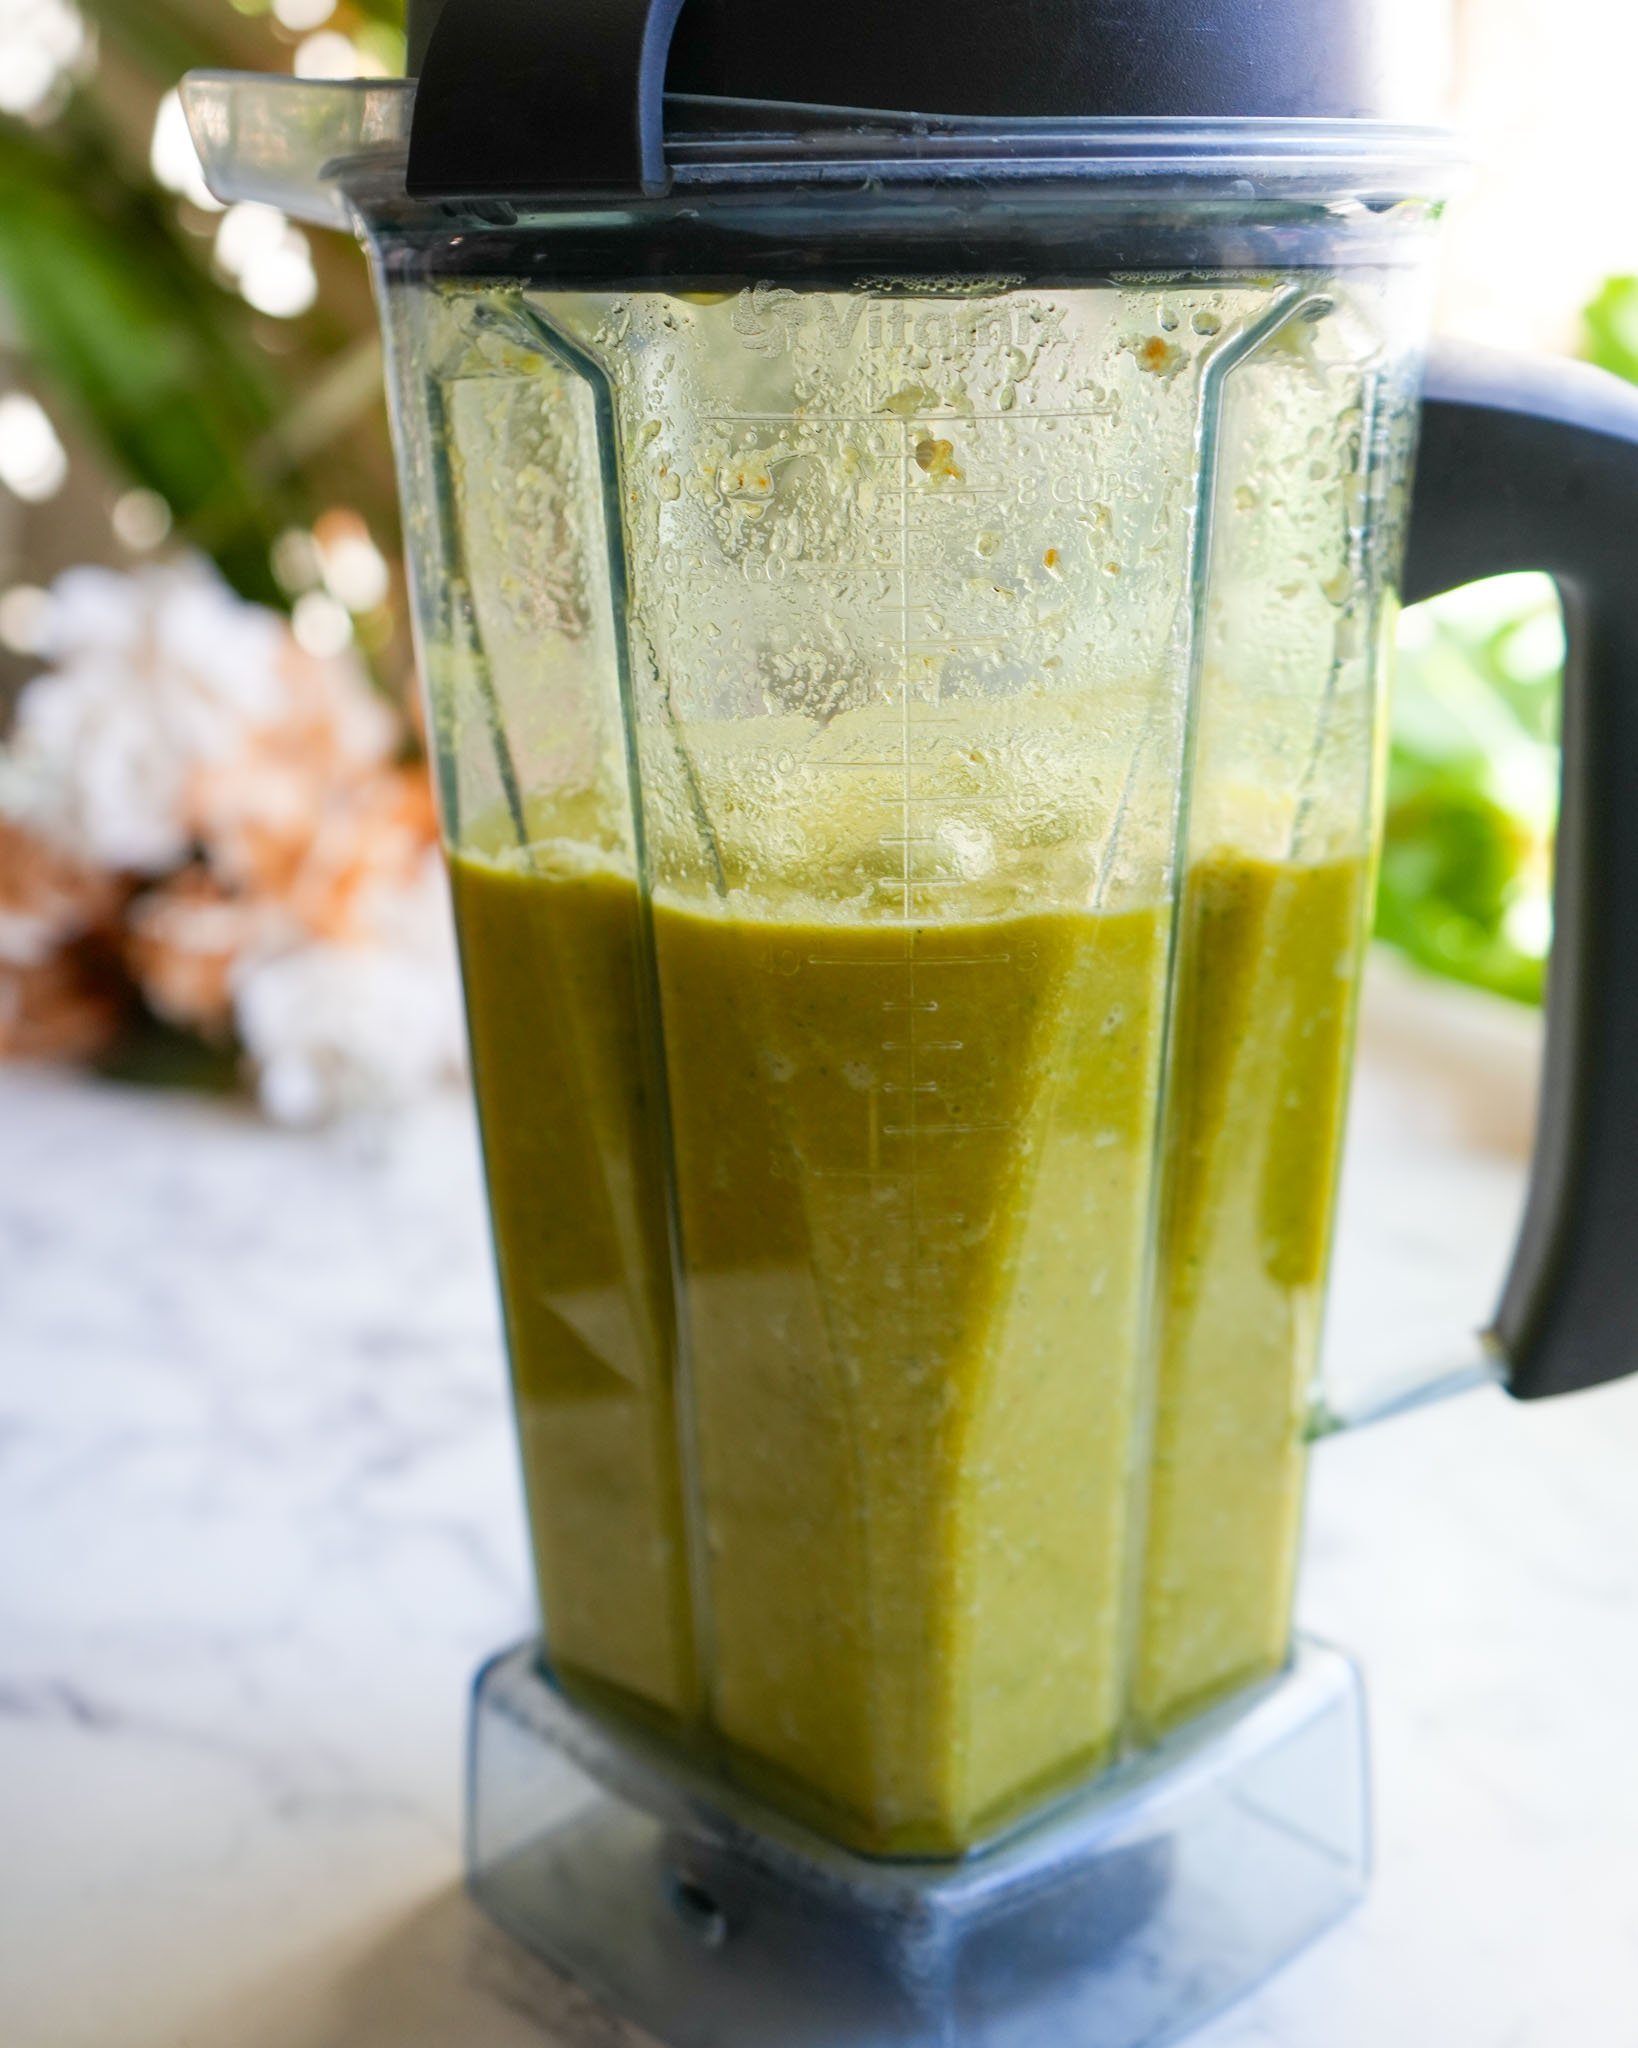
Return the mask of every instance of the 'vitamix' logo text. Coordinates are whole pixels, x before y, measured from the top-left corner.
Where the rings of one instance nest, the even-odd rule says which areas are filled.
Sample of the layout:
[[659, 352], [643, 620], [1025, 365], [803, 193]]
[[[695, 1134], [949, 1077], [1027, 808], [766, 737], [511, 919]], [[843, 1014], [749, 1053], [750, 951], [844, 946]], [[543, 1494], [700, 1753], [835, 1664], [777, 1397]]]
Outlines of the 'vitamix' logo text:
[[1034, 355], [1045, 346], [1068, 341], [1063, 331], [1065, 308], [1035, 301], [997, 303], [994, 299], [921, 302], [835, 295], [758, 284], [741, 291], [731, 314], [732, 326], [748, 349], [770, 356], [788, 353], [803, 339], [831, 352], [861, 341], [868, 348], [925, 352], [1016, 347]]

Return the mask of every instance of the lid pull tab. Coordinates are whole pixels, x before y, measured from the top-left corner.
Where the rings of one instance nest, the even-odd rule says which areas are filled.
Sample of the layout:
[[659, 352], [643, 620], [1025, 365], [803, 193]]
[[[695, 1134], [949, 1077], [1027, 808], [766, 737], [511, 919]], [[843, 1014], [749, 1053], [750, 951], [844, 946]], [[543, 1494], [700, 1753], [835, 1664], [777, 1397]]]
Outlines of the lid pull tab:
[[668, 52], [682, 0], [444, 0], [424, 45], [412, 128], [407, 185], [414, 197], [434, 200], [492, 196], [513, 198], [577, 193], [636, 197], [663, 193], [669, 183], [663, 148], [663, 91]]

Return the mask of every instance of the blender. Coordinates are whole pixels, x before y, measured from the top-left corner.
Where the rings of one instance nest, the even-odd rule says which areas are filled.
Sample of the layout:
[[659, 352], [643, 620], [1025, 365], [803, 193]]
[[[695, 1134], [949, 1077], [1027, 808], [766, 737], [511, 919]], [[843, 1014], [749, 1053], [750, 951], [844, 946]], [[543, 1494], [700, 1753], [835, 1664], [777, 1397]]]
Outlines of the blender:
[[[1426, 357], [1430, 259], [1454, 157], [1441, 133], [1389, 122], [1366, 9], [1072, 0], [796, 10], [762, 0], [448, 0], [411, 11], [412, 80], [350, 84], [197, 76], [186, 101], [212, 188], [362, 233], [378, 280], [431, 741], [453, 890], [544, 1633], [479, 1674], [470, 1748], [468, 1870], [476, 1898], [521, 1940], [666, 2043], [1135, 2047], [1177, 2037], [1289, 1956], [1359, 1897], [1369, 1860], [1361, 1688], [1346, 1657], [1290, 1631], [1307, 1447], [1330, 1429], [1487, 1379], [1526, 1399], [1594, 1384], [1638, 1365], [1638, 1294], [1629, 1275], [1638, 1090], [1620, 1035], [1635, 1006], [1637, 827], [1616, 783], [1638, 739], [1638, 622], [1622, 534], [1638, 503], [1638, 398], [1589, 372]], [[1398, 601], [1521, 565], [1555, 572], [1572, 600], [1565, 785], [1542, 1134], [1513, 1278], [1473, 1360], [1346, 1410], [1317, 1383], [1325, 1268], [1379, 823], [1386, 655]]]

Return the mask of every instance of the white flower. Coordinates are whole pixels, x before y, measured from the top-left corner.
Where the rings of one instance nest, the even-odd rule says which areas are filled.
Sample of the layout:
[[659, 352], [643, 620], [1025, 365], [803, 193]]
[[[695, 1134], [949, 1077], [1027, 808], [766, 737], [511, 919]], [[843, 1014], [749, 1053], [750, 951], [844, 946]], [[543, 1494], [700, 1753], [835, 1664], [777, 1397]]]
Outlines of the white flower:
[[[426, 778], [396, 759], [403, 729], [353, 657], [319, 658], [300, 649], [282, 618], [239, 601], [209, 570], [197, 565], [115, 573], [84, 568], [62, 577], [52, 594], [44, 650], [51, 666], [21, 693], [12, 746], [0, 755], [0, 954], [28, 965], [99, 918], [121, 914], [125, 960], [152, 1010], [212, 1034], [233, 1025], [257, 1073], [263, 1106], [281, 1122], [312, 1123], [349, 1109], [394, 1106], [459, 1073], [465, 1060], [452, 922]], [[158, 882], [129, 897], [133, 876]]]
[[233, 977], [234, 1010], [240, 1037], [258, 1068], [260, 1100], [270, 1117], [288, 1124], [313, 1124], [348, 1109], [398, 1105], [461, 1073], [465, 1058], [452, 923], [441, 857], [430, 848], [410, 882], [376, 884], [355, 908], [355, 931], [344, 941], [316, 940], [241, 962]]
[[63, 849], [108, 869], [160, 875], [182, 862], [190, 848], [187, 790], [198, 765], [229, 753], [248, 725], [268, 720], [277, 708], [282, 625], [274, 614], [241, 603], [216, 579], [194, 567], [155, 567], [127, 575], [86, 567], [65, 573], [53, 590], [46, 649], [53, 666], [26, 684], [17, 704], [6, 798], [12, 813]]
[[[45, 649], [52, 666], [29, 682], [20, 695], [0, 796], [8, 813], [75, 857], [110, 870], [154, 876], [167, 874], [189, 856], [196, 834], [195, 795], [203, 775], [238, 763], [255, 740], [290, 716], [294, 651], [283, 619], [237, 598], [204, 564], [152, 566], [126, 574], [88, 567], [60, 577], [52, 593]], [[391, 741], [391, 718], [350, 663], [332, 694], [348, 705], [346, 743], [364, 755], [383, 756]]]

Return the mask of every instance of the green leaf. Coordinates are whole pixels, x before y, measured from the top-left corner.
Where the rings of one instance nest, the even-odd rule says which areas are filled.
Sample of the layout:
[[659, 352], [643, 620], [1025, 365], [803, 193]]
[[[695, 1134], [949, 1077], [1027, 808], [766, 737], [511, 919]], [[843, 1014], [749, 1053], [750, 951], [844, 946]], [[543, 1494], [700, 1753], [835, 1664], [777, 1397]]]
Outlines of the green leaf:
[[303, 493], [289, 482], [270, 485], [257, 471], [256, 452], [289, 406], [279, 384], [249, 339], [232, 336], [237, 311], [191, 256], [157, 204], [123, 181], [87, 112], [44, 133], [0, 125], [0, 286], [29, 355], [113, 461], [131, 478], [166, 499], [184, 536], [213, 556], [234, 586], [251, 599], [280, 602], [268, 555], [274, 536], [306, 510]]
[[1638, 277], [1628, 275], [1610, 277], [1583, 311], [1584, 354], [1589, 361], [1629, 381], [1638, 382]]

